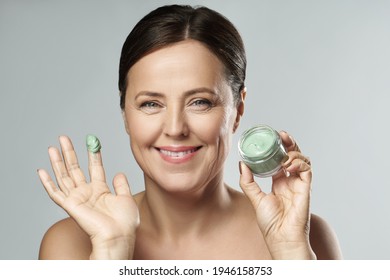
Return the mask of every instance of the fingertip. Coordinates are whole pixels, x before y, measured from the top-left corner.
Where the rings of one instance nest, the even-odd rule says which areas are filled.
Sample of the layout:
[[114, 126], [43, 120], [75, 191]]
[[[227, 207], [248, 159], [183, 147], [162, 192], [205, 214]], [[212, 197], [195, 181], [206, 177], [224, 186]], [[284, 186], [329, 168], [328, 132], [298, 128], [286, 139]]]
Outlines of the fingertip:
[[45, 169], [37, 169], [37, 172], [40, 179], [42, 183], [43, 184], [47, 184], [45, 183], [51, 180], [50, 176]]
[[99, 153], [101, 149], [101, 143], [99, 139], [95, 135], [89, 134], [86, 137], [86, 144], [88, 151], [94, 154]]
[[59, 136], [59, 140], [61, 148], [64, 151], [69, 151], [74, 150], [73, 144], [71, 140], [68, 136], [64, 135], [60, 135], [62, 136]]
[[120, 177], [125, 177], [126, 179], [126, 175], [122, 172], [118, 172], [115, 176], [115, 177], [119, 176]]
[[59, 137], [58, 135], [58, 139], [61, 145], [65, 144], [69, 142], [70, 142], [70, 138], [68, 136], [64, 135], [60, 135]]
[[39, 167], [37, 170], [38, 177], [41, 179], [42, 179], [41, 173], [41, 169]]
[[117, 195], [131, 195], [131, 189], [126, 176], [125, 174], [120, 172], [115, 175], [113, 179], [113, 184], [115, 191]]
[[290, 177], [291, 173], [287, 170], [288, 169], [284, 167], [282, 170], [283, 170], [283, 172], [287, 178]]
[[244, 162], [240, 162], [240, 165], [242, 173], [240, 177], [240, 186], [243, 192], [251, 202], [252, 206], [253, 205], [256, 209], [258, 205], [260, 200], [264, 195], [262, 191], [260, 186], [255, 182], [253, 173], [250, 169]]
[[288, 134], [285, 130], [281, 130], [280, 132], [279, 130], [279, 134], [282, 136], [283, 135], [288, 135]]
[[280, 130], [282, 131], [279, 131], [279, 134], [282, 139], [285, 140], [289, 138], [290, 134], [284, 130]]
[[54, 160], [58, 160], [59, 159], [58, 152], [57, 148], [52, 146], [49, 146], [48, 148], [48, 152], [50, 159]]
[[42, 177], [42, 175], [44, 172], [44, 170], [40, 168], [38, 168], [37, 171], [39, 177]]
[[254, 177], [252, 171], [250, 169], [244, 162], [240, 161], [240, 171], [241, 177], [240, 175], [241, 181], [245, 184], [246, 184], [254, 182]]
[[127, 183], [127, 179], [126, 175], [122, 172], [120, 172], [116, 174], [113, 179], [113, 185], [122, 184], [125, 182], [126, 183]]
[[243, 174], [248, 173], [248, 172], [252, 173], [250, 169], [245, 163], [241, 161], [241, 167]]

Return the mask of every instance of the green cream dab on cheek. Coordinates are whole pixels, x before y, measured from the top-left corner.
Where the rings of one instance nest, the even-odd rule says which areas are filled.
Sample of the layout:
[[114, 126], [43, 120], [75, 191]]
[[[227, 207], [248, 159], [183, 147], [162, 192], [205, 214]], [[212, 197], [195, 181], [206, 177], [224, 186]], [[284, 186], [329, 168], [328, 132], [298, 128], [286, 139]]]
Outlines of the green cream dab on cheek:
[[91, 153], [96, 153], [100, 151], [101, 147], [100, 141], [99, 140], [96, 136], [89, 134], [86, 138], [86, 144], [88, 151], [93, 152]]
[[243, 133], [239, 141], [239, 152], [241, 157], [245, 163], [252, 171], [254, 175], [261, 177], [267, 177], [275, 174], [281, 170], [283, 162], [287, 159], [287, 154], [280, 137], [277, 131], [266, 125], [258, 125], [247, 130]]

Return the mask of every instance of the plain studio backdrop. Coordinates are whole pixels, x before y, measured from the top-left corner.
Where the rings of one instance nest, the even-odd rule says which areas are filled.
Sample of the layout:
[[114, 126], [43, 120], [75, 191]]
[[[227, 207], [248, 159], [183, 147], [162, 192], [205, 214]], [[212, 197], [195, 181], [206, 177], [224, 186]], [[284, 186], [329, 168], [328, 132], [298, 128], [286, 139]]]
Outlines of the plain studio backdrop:
[[[49, 199], [37, 176], [36, 168], [45, 168], [52, 173], [47, 152], [48, 145], [58, 146], [58, 135], [67, 134], [73, 141], [83, 170], [87, 171], [85, 136], [89, 133], [95, 134], [101, 139], [103, 158], [109, 183], [117, 172], [126, 172], [134, 194], [143, 190], [143, 180], [141, 171], [133, 159], [121, 116], [117, 86], [119, 57], [123, 42], [134, 25], [146, 14], [160, 5], [177, 3], [195, 5], [205, 5], [220, 12], [229, 18], [242, 34], [246, 47], [248, 63], [246, 111], [226, 165], [226, 183], [239, 189], [237, 139], [244, 129], [259, 123], [269, 124], [278, 130], [285, 130], [295, 137], [303, 152], [311, 158], [314, 175], [311, 209], [330, 223], [336, 232], [346, 259], [390, 259], [390, 207], [389, 164], [390, 46], [390, 1], [369, 0], [365, 1], [328, 0], [276, 1], [124, 1], [8, 1], [0, 0], [0, 120], [1, 124], [0, 167], [0, 259], [37, 259], [41, 239], [47, 229], [55, 222], [68, 215]], [[270, 180], [257, 180], [266, 190], [270, 191]]]

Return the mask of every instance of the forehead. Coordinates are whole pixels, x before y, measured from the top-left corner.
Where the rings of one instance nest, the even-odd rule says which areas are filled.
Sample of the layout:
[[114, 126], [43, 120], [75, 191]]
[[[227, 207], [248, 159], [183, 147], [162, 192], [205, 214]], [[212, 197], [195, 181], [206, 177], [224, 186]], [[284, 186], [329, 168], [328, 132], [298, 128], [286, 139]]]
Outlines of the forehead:
[[127, 79], [128, 81], [128, 88], [141, 87], [147, 86], [150, 87], [156, 86], [161, 87], [170, 85], [194, 87], [205, 86], [212, 86], [225, 80], [224, 67], [222, 63], [206, 46], [199, 42], [194, 40], [185, 40], [157, 50], [143, 57], [130, 68]]

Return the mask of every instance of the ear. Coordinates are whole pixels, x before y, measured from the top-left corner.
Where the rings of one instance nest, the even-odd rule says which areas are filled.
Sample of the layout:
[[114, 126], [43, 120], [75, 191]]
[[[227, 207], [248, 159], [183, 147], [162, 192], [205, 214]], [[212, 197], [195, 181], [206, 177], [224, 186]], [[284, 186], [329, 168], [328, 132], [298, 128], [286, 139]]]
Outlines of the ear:
[[234, 134], [238, 127], [239, 126], [240, 120], [244, 113], [244, 107], [245, 109], [244, 103], [246, 96], [247, 90], [246, 92], [246, 87], [244, 87], [240, 94], [240, 99], [237, 105], [237, 113], [233, 128], [233, 132]]
[[129, 134], [129, 128], [127, 120], [125, 111], [122, 109], [121, 114], [122, 112], [122, 116], [124, 123], [127, 134]]

